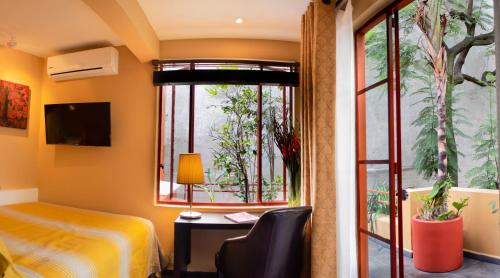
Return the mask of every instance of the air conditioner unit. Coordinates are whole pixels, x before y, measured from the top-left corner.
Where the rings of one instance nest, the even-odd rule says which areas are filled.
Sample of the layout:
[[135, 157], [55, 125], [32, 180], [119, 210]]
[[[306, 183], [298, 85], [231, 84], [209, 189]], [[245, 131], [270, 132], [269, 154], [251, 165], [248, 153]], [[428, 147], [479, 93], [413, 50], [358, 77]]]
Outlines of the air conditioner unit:
[[47, 71], [49, 76], [56, 81], [76, 79], [118, 74], [118, 51], [113, 47], [100, 48], [50, 57], [47, 59]]

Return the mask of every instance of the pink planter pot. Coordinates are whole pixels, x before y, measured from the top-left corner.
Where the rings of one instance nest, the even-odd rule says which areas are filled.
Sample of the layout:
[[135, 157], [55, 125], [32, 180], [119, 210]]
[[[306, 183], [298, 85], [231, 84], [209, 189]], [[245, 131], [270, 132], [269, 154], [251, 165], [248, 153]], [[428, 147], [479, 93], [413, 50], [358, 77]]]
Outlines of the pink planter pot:
[[412, 218], [412, 243], [414, 264], [417, 269], [428, 272], [448, 272], [460, 268], [463, 263], [463, 220], [461, 216], [450, 220], [442, 221], [425, 221], [418, 219], [416, 215]]

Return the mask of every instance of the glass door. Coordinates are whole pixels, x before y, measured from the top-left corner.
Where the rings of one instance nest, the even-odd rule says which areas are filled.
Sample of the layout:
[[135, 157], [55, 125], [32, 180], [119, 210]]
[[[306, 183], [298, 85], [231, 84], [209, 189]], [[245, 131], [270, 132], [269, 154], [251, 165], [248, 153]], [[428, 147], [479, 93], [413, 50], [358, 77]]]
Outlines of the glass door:
[[369, 22], [355, 34], [356, 46], [356, 102], [357, 124], [356, 128], [357, 138], [357, 205], [359, 277], [403, 277], [404, 273], [403, 260], [403, 247], [402, 228], [402, 214], [398, 212], [398, 208], [402, 208], [402, 199], [397, 197], [402, 190], [401, 167], [400, 83], [399, 70], [399, 50], [398, 17], [397, 10], [388, 9], [384, 13]]

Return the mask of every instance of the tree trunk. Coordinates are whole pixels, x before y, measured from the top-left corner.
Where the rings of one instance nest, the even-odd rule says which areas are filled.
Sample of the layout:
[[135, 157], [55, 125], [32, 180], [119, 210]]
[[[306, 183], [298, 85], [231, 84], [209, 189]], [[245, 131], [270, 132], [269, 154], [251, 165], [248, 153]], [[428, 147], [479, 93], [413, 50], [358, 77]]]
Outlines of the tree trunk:
[[248, 175], [246, 171], [245, 167], [243, 163], [240, 163], [240, 166], [243, 171], [242, 171], [245, 187], [245, 195], [244, 199], [245, 203], [249, 203], [249, 180]]
[[[438, 139], [438, 172], [437, 177], [438, 181], [444, 181], [447, 177], [447, 155], [446, 120], [447, 113], [446, 109], [447, 77], [445, 70], [446, 66], [445, 67], [446, 63], [439, 63], [443, 66], [440, 68], [434, 68], [434, 76], [436, 84], [437, 96], [437, 105], [438, 127], [437, 131]], [[442, 51], [446, 51], [443, 46]], [[446, 57], [444, 53], [441, 57]]]
[[[496, 69], [500, 69], [500, 2], [498, 1], [493, 1], [494, 3], [494, 9], [495, 33], [496, 65]], [[496, 82], [497, 112], [497, 122], [498, 124], [498, 119], [500, 119], [500, 100], [500, 86], [500, 79], [497, 74]], [[498, 137], [496, 138], [500, 138], [500, 128], [497, 128]], [[500, 152], [500, 148], [499, 146], [498, 151]], [[499, 153], [499, 157], [500, 157], [500, 153]], [[499, 170], [496, 171], [500, 171], [500, 168]], [[498, 188], [498, 183], [497, 186]]]
[[455, 136], [453, 120], [453, 102], [452, 104], [453, 97], [453, 93], [455, 85], [449, 79], [446, 88], [446, 95], [445, 100], [447, 109], [446, 110], [446, 134], [447, 156], [447, 174], [452, 181], [455, 186], [458, 186], [458, 153]]

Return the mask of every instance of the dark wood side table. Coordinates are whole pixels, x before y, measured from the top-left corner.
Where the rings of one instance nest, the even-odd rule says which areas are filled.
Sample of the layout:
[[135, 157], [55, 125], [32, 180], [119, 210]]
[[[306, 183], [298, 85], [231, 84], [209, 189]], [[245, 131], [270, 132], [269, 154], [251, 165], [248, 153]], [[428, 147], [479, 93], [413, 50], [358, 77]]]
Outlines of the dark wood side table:
[[211, 230], [250, 229], [253, 227], [254, 223], [234, 223], [223, 216], [227, 213], [203, 213], [202, 218], [201, 219], [189, 220], [178, 217], [175, 222], [174, 227], [174, 277], [179, 278], [183, 276], [181, 276], [187, 269], [187, 265], [190, 264], [191, 254], [191, 229], [197, 229], [201, 230], [206, 229]]

